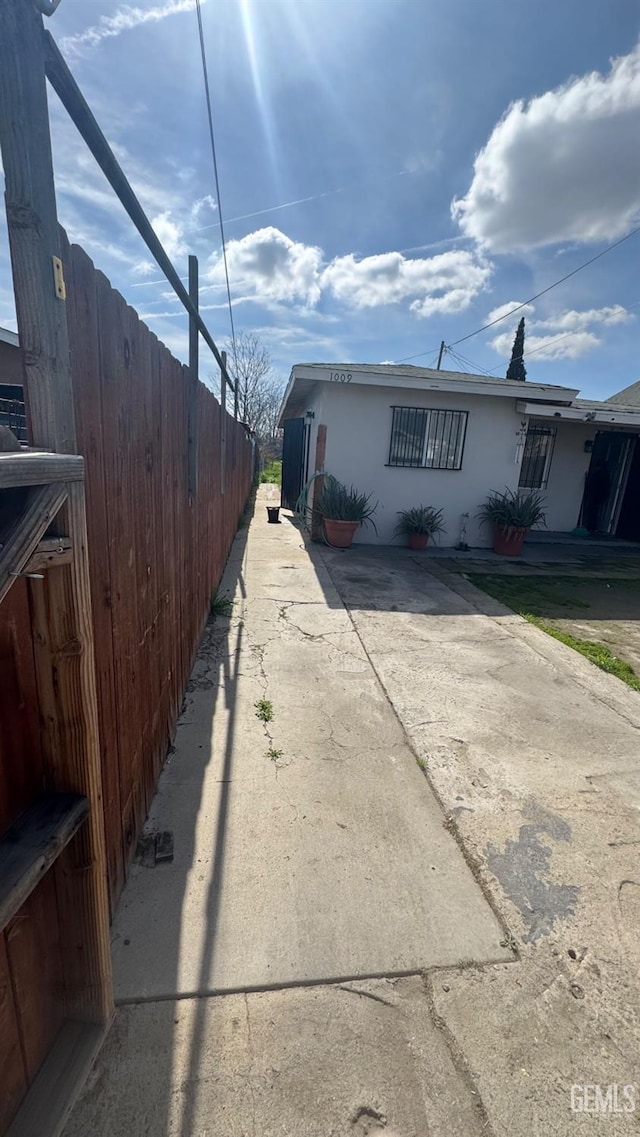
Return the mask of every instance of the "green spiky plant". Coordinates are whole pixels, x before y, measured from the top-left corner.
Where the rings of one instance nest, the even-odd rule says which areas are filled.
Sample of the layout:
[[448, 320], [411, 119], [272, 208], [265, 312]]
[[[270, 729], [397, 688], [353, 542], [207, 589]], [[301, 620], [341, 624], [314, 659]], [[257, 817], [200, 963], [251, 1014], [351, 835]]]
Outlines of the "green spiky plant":
[[537, 525], [546, 525], [546, 517], [544, 509], [544, 497], [540, 494], [507, 489], [503, 492], [492, 491], [481, 507], [477, 515], [482, 524], [489, 524], [504, 530], [509, 534], [527, 530]]
[[378, 503], [372, 504], [371, 499], [372, 495], [361, 493], [352, 486], [348, 487], [339, 481], [332, 475], [325, 475], [321, 492], [314, 499], [313, 508], [325, 519], [339, 521], [352, 521], [362, 525], [370, 522], [375, 530], [375, 524], [372, 519]]
[[428, 506], [421, 505], [399, 512], [399, 520], [394, 530], [394, 536], [417, 534], [426, 534], [431, 537], [438, 533], [445, 532], [445, 527], [442, 520], [443, 510]]

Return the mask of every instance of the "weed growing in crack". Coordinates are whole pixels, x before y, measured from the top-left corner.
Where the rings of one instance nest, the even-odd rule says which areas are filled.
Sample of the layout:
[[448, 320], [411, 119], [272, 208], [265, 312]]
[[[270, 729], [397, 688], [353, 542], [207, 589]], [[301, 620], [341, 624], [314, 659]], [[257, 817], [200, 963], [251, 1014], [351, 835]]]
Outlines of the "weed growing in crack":
[[271, 745], [266, 752], [266, 757], [275, 763], [281, 761], [284, 755], [284, 750], [275, 748]]
[[273, 707], [271, 701], [261, 697], [254, 705], [256, 710], [256, 717], [264, 723], [272, 721], [274, 716]]
[[222, 595], [217, 590], [211, 594], [209, 614], [211, 618], [222, 616], [227, 617], [231, 615], [233, 607], [233, 603], [230, 597]]
[[509, 932], [507, 932], [504, 938], [500, 942], [501, 947], [510, 949], [513, 953], [517, 952], [518, 946], [517, 941], [513, 935]]
[[421, 756], [416, 756], [415, 760], [418, 766], [423, 773], [426, 772], [427, 766], [426, 762]]

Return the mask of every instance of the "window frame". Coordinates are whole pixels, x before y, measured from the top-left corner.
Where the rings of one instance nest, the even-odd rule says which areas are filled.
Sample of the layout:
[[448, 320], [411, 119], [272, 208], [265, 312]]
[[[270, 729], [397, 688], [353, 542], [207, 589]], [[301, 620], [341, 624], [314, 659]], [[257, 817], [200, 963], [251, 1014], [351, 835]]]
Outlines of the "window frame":
[[[442, 472], [459, 472], [463, 466], [469, 411], [458, 408], [423, 407], [392, 404], [390, 408], [392, 412], [388, 459], [385, 465], [390, 468], [432, 470]], [[420, 461], [402, 461], [394, 460], [394, 437], [397, 411], [418, 414], [424, 423], [424, 436], [422, 442]], [[430, 439], [430, 430], [433, 416], [442, 417], [445, 424], [447, 415], [451, 415], [452, 426], [449, 431], [449, 446], [455, 430], [455, 450], [457, 457], [457, 464], [451, 465], [430, 464], [426, 458]], [[441, 460], [445, 437], [445, 428], [433, 441], [435, 447], [439, 447]], [[457, 420], [458, 426], [454, 427]]]
[[[534, 492], [547, 489], [557, 437], [557, 427], [554, 423], [542, 422], [529, 423], [524, 441], [518, 481], [518, 489]], [[539, 484], [522, 484], [523, 469], [525, 464], [527, 444], [530, 434], [551, 439], [544, 459]]]

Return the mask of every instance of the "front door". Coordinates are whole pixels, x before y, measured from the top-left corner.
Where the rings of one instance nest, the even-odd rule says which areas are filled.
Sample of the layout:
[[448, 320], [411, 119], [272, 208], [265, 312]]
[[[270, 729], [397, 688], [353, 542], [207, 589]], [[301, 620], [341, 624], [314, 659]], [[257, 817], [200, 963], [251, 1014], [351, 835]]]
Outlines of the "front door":
[[587, 475], [582, 514], [583, 523], [592, 531], [614, 535], [618, 535], [617, 528], [625, 496], [625, 492], [635, 450], [636, 435], [613, 431], [597, 431], [589, 470]]
[[282, 479], [281, 502], [282, 507], [294, 510], [303, 486], [304, 454], [305, 446], [305, 422], [303, 418], [285, 420], [284, 425]]
[[636, 435], [634, 439], [635, 444], [621, 501], [616, 530], [616, 536], [627, 540], [640, 541], [640, 443]]

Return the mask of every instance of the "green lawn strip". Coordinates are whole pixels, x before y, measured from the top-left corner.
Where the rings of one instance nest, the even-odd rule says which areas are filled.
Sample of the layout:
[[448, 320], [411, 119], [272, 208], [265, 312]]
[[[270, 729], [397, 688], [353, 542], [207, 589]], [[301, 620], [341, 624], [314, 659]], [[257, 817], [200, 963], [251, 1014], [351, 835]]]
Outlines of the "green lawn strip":
[[260, 483], [273, 483], [281, 487], [282, 471], [282, 462], [274, 460], [267, 464], [261, 472], [260, 477]]
[[[590, 607], [574, 597], [565, 598], [561, 590], [565, 585], [584, 582], [573, 578], [552, 578], [547, 587], [540, 588], [540, 583], [544, 578], [521, 578], [475, 574], [467, 574], [472, 583], [516, 612], [533, 625], [582, 655], [602, 670], [619, 678], [634, 690], [640, 691], [640, 679], [628, 663], [618, 658], [603, 644], [574, 636], [558, 628], [546, 618], [548, 614], [541, 611], [541, 607], [549, 603], [559, 606]], [[559, 595], [552, 595], [554, 587], [559, 589]]]

